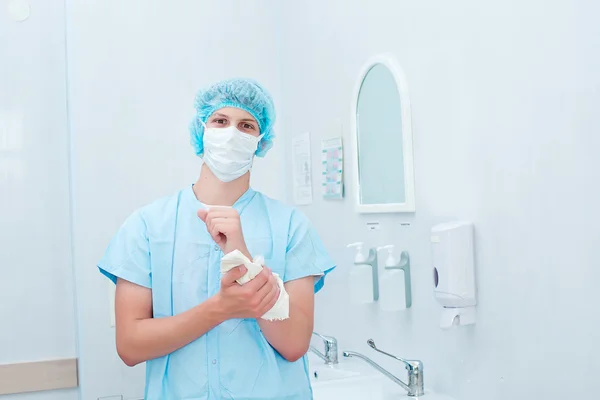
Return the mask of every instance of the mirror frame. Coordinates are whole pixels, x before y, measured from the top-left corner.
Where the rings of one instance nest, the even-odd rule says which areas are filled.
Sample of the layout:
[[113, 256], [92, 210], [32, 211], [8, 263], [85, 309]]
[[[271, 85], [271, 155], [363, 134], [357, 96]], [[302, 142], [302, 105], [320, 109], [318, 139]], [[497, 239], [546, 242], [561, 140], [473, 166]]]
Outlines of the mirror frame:
[[[351, 121], [353, 177], [354, 191], [356, 202], [356, 212], [361, 213], [404, 213], [415, 212], [415, 199], [413, 153], [413, 144], [410, 105], [407, 82], [404, 73], [391, 55], [384, 54], [373, 57], [366, 62], [362, 68], [355, 86], [352, 101]], [[359, 170], [357, 110], [361, 87], [369, 71], [378, 64], [385, 66], [391, 73], [395, 80], [401, 103], [400, 111], [402, 122], [404, 175], [405, 197], [405, 203], [360, 204], [360, 175]]]

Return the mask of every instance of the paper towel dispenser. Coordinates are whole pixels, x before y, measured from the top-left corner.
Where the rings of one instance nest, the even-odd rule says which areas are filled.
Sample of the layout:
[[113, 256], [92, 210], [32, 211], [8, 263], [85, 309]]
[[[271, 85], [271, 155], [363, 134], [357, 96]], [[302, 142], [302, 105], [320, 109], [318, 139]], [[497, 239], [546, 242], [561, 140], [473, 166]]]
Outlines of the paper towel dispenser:
[[441, 323], [442, 328], [448, 328], [454, 325], [472, 324], [475, 320], [474, 307], [476, 303], [474, 245], [474, 229], [472, 223], [464, 221], [457, 221], [434, 226], [431, 231], [431, 235], [433, 270], [433, 279], [435, 298], [444, 308]]

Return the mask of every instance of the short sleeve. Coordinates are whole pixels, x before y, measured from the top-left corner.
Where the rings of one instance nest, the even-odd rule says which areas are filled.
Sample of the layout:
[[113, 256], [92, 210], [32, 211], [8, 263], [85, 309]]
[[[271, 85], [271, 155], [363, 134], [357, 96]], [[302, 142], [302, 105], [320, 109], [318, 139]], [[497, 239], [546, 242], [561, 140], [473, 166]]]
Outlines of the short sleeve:
[[315, 294], [323, 287], [325, 275], [335, 268], [335, 265], [329, 256], [321, 240], [316, 231], [310, 222], [303, 214], [296, 210], [294, 210], [291, 217], [286, 254], [286, 262], [284, 278], [285, 282], [309, 276], [314, 276], [319, 278], [315, 280]]
[[147, 288], [152, 288], [151, 276], [149, 244], [146, 224], [140, 212], [136, 211], [124, 223], [110, 242], [108, 247], [98, 265], [99, 271], [115, 283], [120, 278]]

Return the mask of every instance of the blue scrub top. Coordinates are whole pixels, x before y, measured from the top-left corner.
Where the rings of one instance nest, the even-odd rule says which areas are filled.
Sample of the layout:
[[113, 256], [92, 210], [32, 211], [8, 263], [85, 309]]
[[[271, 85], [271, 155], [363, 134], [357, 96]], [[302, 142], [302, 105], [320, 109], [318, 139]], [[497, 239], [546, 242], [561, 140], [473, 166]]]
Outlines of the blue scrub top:
[[[196, 198], [191, 186], [173, 195], [159, 200], [134, 212], [125, 222], [111, 241], [98, 266], [101, 272], [114, 282], [119, 278], [152, 289], [153, 309], [154, 318], [172, 316], [192, 308], [217, 293], [220, 288], [220, 261], [223, 254], [207, 232], [205, 224], [197, 217], [197, 210], [203, 206]], [[234, 319], [226, 321], [188, 345], [168, 355], [147, 362], [145, 400], [214, 400], [219, 399], [252, 400], [303, 400], [312, 399], [306, 356], [295, 362], [288, 362], [269, 345], [255, 319]], [[243, 233], [248, 249], [253, 256], [264, 255], [266, 265], [281, 276], [285, 282], [309, 276], [320, 276], [315, 282], [315, 293], [323, 286], [324, 276], [335, 267], [316, 232], [306, 217], [297, 210], [250, 189], [233, 205], [240, 215]]]

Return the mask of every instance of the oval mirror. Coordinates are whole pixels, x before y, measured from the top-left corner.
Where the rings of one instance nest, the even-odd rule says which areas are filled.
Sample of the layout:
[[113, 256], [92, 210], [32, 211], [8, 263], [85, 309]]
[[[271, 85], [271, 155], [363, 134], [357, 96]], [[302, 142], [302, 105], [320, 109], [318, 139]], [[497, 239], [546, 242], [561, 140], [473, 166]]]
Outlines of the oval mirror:
[[368, 62], [360, 73], [353, 100], [352, 116], [354, 183], [358, 212], [371, 213], [415, 212], [412, 140], [408, 91], [403, 73], [393, 60], [387, 56], [378, 56]]

